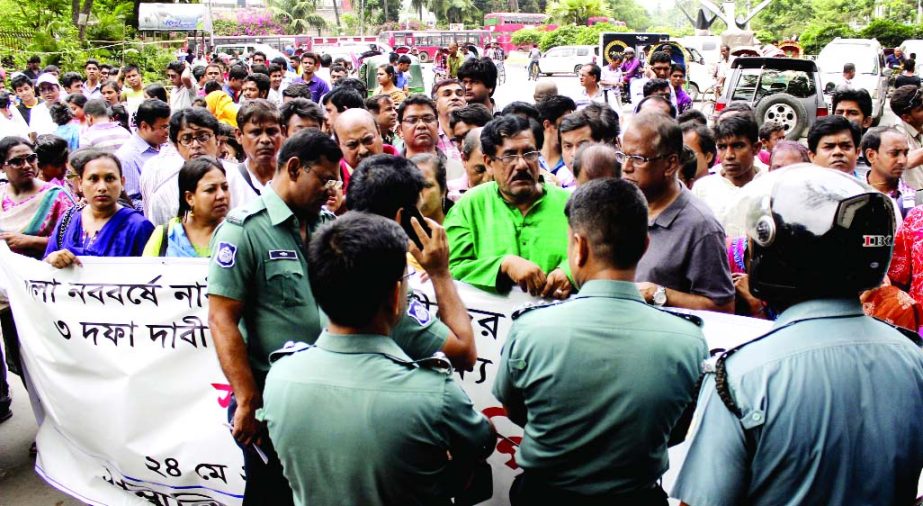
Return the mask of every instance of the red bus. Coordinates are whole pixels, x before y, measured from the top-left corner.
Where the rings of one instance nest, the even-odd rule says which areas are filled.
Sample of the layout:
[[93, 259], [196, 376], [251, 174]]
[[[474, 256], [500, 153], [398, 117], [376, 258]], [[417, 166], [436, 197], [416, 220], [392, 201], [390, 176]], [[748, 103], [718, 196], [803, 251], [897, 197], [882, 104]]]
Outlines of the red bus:
[[625, 22], [616, 20], [612, 18], [601, 16], [594, 17], [590, 17], [587, 21], [587, 26], [592, 26], [599, 23], [608, 23], [612, 24], [616, 26], [627, 26]]
[[379, 34], [379, 41], [392, 47], [399, 53], [408, 52], [410, 48], [415, 48], [418, 52], [418, 57], [421, 62], [431, 62], [439, 48], [447, 48], [452, 41], [462, 44], [473, 45], [482, 49], [491, 39], [490, 33], [485, 30], [471, 30], [449, 31], [430, 30], [428, 31], [384, 31]]
[[530, 28], [545, 25], [549, 19], [549, 15], [538, 13], [487, 13], [484, 18], [484, 29], [490, 31], [494, 37], [494, 41], [499, 43], [505, 52], [508, 53], [517, 48], [511, 41], [512, 33], [523, 28]]

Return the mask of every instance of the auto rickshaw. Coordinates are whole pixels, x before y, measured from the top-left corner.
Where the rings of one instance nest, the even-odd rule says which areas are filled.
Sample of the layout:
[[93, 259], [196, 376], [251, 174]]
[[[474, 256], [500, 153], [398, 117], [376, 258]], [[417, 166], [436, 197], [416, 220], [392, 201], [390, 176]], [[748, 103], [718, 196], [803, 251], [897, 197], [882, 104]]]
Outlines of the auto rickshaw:
[[[387, 54], [370, 57], [366, 59], [359, 68], [359, 79], [367, 84], [369, 96], [373, 95], [374, 89], [378, 87], [376, 76], [377, 70], [380, 66], [389, 64], [389, 58]], [[408, 54], [411, 59], [411, 63], [407, 73], [408, 75], [408, 94], [421, 93], [427, 93], [419, 60], [415, 57]]]
[[794, 58], [801, 58], [803, 54], [803, 49], [797, 41], [791, 40], [784, 40], [779, 43], [778, 46], [785, 54], [787, 57]]

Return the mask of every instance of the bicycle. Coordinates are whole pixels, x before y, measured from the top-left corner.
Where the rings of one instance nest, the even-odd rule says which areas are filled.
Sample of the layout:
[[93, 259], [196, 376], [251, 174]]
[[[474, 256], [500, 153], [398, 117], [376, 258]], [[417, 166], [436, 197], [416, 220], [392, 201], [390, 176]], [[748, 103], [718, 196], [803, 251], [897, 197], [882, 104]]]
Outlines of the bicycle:
[[503, 84], [506, 82], [506, 78], [505, 65], [503, 61], [494, 61], [495, 66], [497, 70], [497, 80], [498, 84]]
[[537, 81], [540, 73], [539, 65], [537, 61], [531, 61], [529, 65], [528, 74], [528, 79]]

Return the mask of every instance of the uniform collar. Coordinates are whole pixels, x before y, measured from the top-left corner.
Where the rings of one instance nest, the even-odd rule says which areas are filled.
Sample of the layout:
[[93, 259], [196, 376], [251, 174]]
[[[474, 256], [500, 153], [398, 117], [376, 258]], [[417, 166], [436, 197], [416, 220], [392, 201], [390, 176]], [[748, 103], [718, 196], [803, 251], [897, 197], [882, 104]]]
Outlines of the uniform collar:
[[271, 185], [266, 185], [261, 193], [272, 224], [276, 226], [288, 220], [294, 215], [289, 207], [274, 190]]
[[330, 352], [349, 354], [381, 354], [395, 358], [401, 361], [413, 362], [392, 338], [387, 336], [364, 334], [343, 335], [339, 334], [334, 334], [324, 330], [315, 343], [317, 347]]
[[849, 299], [818, 299], [802, 302], [794, 305], [783, 311], [774, 324], [774, 329], [783, 325], [806, 319], [827, 318], [832, 318], [846, 316], [860, 316], [864, 314], [861, 304], [858, 297]]
[[640, 302], [644, 302], [635, 284], [627, 281], [609, 280], [589, 280], [580, 287], [578, 295], [574, 298], [591, 297], [606, 297], [633, 300]]
[[677, 183], [680, 188], [680, 193], [674, 201], [651, 222], [651, 226], [655, 225], [664, 228], [669, 228], [685, 207], [689, 201], [689, 190], [683, 185]]

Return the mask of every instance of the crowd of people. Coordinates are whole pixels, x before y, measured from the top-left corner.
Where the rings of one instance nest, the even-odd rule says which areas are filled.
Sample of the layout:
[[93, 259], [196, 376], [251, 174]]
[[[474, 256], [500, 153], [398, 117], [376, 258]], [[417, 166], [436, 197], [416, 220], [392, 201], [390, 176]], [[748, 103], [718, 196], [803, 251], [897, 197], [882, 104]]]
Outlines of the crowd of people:
[[[911, 504], [923, 464], [923, 425], [912, 413], [923, 412], [923, 354], [919, 337], [923, 283], [923, 209], [915, 193], [923, 187], [923, 91], [913, 85], [898, 87], [890, 100], [900, 126], [871, 128], [871, 98], [866, 90], [838, 89], [831, 113], [810, 126], [806, 145], [785, 140], [780, 125], [759, 124], [749, 103], [731, 103], [711, 122], [682, 97], [682, 69], [662, 50], [640, 64], [651, 74], [626, 121], [599, 90], [635, 78], [631, 57], [627, 74], [616, 77], [592, 63], [581, 70], [582, 95], [561, 96], [549, 80], [536, 83], [534, 101], [496, 106], [497, 67], [490, 57], [462, 57], [456, 43], [429, 94], [407, 93], [402, 57], [379, 68], [373, 93], [342, 64], [306, 51], [296, 64], [255, 53], [246, 61], [173, 62], [164, 70], [168, 85], [144, 84], [136, 66], [113, 69], [89, 59], [77, 76], [31, 62], [0, 95], [0, 158], [4, 174], [0, 235], [14, 252], [69, 269], [83, 256], [208, 257], [209, 326], [218, 359], [234, 393], [228, 415], [233, 436], [243, 450], [247, 480], [244, 504], [451, 504], [473, 504], [484, 497], [479, 477], [498, 437], [451, 372], [472, 370], [478, 358], [473, 328], [455, 281], [502, 295], [515, 288], [552, 301], [519, 311], [505, 344], [493, 389], [512, 421], [525, 429], [515, 458], [522, 470], [510, 492], [512, 504], [667, 504], [659, 482], [668, 465], [667, 448], [691, 436], [690, 451], [671, 495], [689, 504]], [[710, 361], [700, 317], [667, 309], [712, 311], [775, 320], [773, 332]], [[422, 273], [435, 292], [435, 315], [411, 295], [407, 278]], [[12, 313], [0, 319], [12, 371], [19, 368]], [[11, 415], [4, 380], [0, 418]]]

